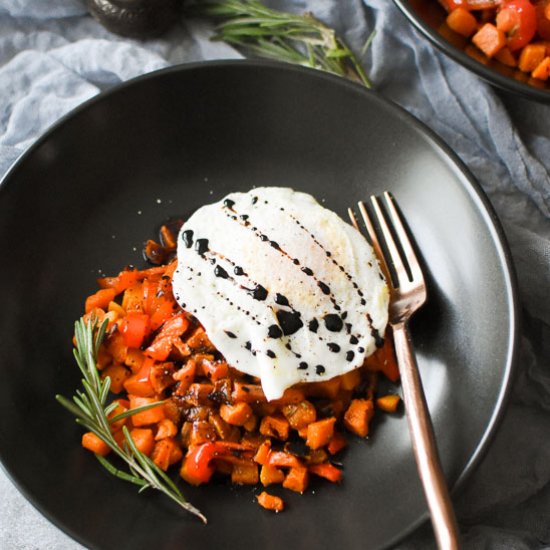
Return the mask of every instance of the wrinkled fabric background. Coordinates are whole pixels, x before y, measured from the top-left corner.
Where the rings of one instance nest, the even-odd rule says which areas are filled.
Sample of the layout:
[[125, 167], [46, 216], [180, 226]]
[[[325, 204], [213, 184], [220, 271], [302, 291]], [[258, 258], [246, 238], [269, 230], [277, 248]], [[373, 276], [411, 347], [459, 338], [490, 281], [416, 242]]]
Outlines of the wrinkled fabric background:
[[[467, 164], [490, 197], [502, 221], [510, 243], [518, 275], [523, 321], [517, 374], [504, 420], [485, 458], [455, 500], [466, 549], [519, 549], [550, 548], [550, 107], [498, 92], [435, 50], [412, 29], [390, 0], [271, 0], [270, 7], [300, 11], [308, 9], [337, 29], [357, 52], [373, 29], [377, 30], [376, 38], [364, 61], [379, 93], [405, 107], [439, 134]], [[27, 147], [62, 115], [100, 91], [135, 76], [173, 64], [206, 59], [241, 57], [225, 44], [209, 42], [210, 25], [200, 21], [182, 21], [160, 39], [140, 42], [113, 36], [87, 15], [83, 0], [2, 0], [0, 8], [0, 177]], [[0, 470], [0, 549], [73, 549], [82, 548], [35, 511]], [[434, 548], [429, 524], [398, 546], [402, 549]]]

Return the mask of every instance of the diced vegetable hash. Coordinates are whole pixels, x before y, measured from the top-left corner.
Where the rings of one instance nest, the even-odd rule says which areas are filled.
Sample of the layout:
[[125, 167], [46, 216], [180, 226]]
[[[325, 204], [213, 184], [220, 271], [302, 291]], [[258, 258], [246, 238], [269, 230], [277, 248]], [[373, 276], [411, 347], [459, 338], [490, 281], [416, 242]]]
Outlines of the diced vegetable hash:
[[[278, 484], [294, 492], [304, 493], [313, 475], [337, 484], [342, 478], [342, 468], [333, 461], [348, 443], [344, 431], [363, 438], [369, 434], [369, 424], [376, 408], [389, 412], [396, 411], [399, 396], [383, 396], [375, 401], [375, 390], [380, 372], [394, 382], [399, 379], [390, 336], [386, 337], [384, 345], [361, 368], [321, 383], [300, 384], [286, 390], [281, 400], [267, 402], [258, 379], [241, 373], [229, 365], [211, 343], [203, 328], [193, 316], [179, 307], [172, 294], [171, 281], [176, 265], [175, 259], [167, 264], [140, 271], [127, 268], [117, 276], [98, 279], [100, 289], [86, 300], [86, 319], [107, 320], [107, 333], [99, 351], [97, 365], [102, 377], [111, 377], [111, 388], [118, 405], [111, 418], [129, 410], [160, 401], [164, 403], [112, 423], [111, 428], [118, 445], [124, 445], [123, 425], [128, 429], [136, 447], [164, 471], [173, 466], [187, 483], [198, 485], [210, 482], [215, 477], [229, 477], [234, 484], [268, 486]], [[104, 457], [110, 448], [89, 431], [82, 437], [82, 446]], [[258, 504], [277, 513], [285, 507], [282, 498], [263, 492], [258, 495]]]
[[438, 0], [449, 13], [445, 22], [452, 31], [469, 39], [489, 59], [493, 58], [509, 67], [516, 68], [539, 81], [547, 81], [550, 77], [550, 0]]

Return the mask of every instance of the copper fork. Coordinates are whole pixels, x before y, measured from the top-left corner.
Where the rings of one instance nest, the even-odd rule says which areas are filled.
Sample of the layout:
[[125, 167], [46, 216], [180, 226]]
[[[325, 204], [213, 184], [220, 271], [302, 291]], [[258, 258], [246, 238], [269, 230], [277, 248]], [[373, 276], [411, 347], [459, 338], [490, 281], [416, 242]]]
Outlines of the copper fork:
[[[390, 193], [384, 192], [385, 211], [390, 215], [385, 214], [377, 197], [371, 195], [371, 205], [386, 246], [388, 259], [384, 253], [367, 209], [361, 200], [357, 205], [390, 290], [389, 323], [393, 330], [395, 348], [400, 374], [407, 419], [417, 466], [424, 490], [430, 513], [438, 548], [446, 550], [454, 550], [459, 548], [457, 524], [445, 479], [443, 474], [430, 418], [415, 357], [413, 353], [408, 327], [408, 322], [413, 313], [425, 303], [427, 295], [426, 286], [421, 268]], [[361, 231], [353, 210], [347, 209], [352, 223], [357, 230]], [[393, 281], [389, 265], [393, 266], [395, 276]], [[397, 237], [397, 244], [393, 234]]]

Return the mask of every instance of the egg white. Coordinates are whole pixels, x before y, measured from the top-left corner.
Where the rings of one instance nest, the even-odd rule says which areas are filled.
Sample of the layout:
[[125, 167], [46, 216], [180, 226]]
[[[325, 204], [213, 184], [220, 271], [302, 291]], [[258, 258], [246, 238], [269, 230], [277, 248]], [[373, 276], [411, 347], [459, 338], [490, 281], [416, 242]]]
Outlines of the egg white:
[[[244, 193], [233, 193], [216, 203], [201, 207], [185, 222], [178, 239], [178, 266], [173, 279], [174, 294], [181, 307], [193, 314], [203, 325], [210, 339], [230, 365], [247, 374], [259, 377], [268, 400], [280, 398], [285, 389], [297, 383], [327, 380], [362, 366], [366, 357], [374, 352], [387, 324], [389, 293], [372, 248], [360, 233], [331, 211], [323, 207], [310, 195], [287, 188], [263, 187]], [[282, 329], [294, 333], [280, 336]]]

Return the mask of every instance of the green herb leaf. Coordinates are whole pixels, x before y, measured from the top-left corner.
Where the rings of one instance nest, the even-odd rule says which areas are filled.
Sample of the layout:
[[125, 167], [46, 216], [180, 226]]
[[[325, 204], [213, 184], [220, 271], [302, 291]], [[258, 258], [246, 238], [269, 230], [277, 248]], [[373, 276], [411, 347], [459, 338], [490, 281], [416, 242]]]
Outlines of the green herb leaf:
[[[355, 80], [370, 88], [372, 84], [356, 56], [336, 34], [334, 30], [328, 27], [309, 13], [301, 15], [274, 10], [266, 7], [258, 0], [227, 0], [223, 1], [199, 0], [188, 10], [189, 14], [215, 18], [220, 21], [213, 39], [223, 41], [261, 57], [293, 63], [322, 70]], [[367, 48], [372, 38], [372, 34], [367, 43]]]
[[97, 369], [97, 356], [106, 331], [107, 320], [99, 326], [95, 318], [87, 322], [82, 317], [75, 325], [76, 348], [74, 354], [78, 366], [83, 376], [82, 385], [84, 391], [77, 389], [72, 401], [60, 395], [56, 395], [56, 400], [76, 418], [76, 422], [99, 437], [128, 467], [130, 473], [120, 470], [104, 457], [96, 455], [97, 459], [108, 472], [121, 479], [138, 485], [141, 491], [147, 488], [155, 489], [163, 493], [185, 510], [197, 516], [206, 524], [206, 517], [197, 509], [185, 500], [184, 496], [174, 482], [147, 456], [137, 449], [126, 427], [124, 427], [125, 443], [122, 448], [117, 444], [110, 430], [110, 424], [164, 403], [160, 401], [124, 412], [110, 419], [107, 417], [117, 407], [106, 403], [111, 381], [109, 377], [101, 378]]

